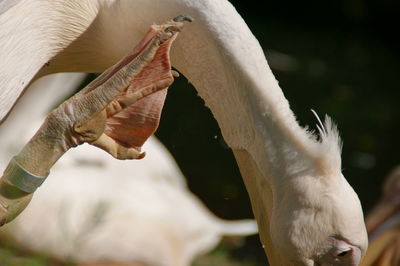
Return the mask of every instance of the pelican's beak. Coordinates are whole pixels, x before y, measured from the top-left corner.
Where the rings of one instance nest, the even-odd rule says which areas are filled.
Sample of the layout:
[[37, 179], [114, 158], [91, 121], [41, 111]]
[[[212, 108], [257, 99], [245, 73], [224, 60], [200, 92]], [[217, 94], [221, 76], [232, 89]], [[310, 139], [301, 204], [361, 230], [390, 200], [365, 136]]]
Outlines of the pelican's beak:
[[397, 167], [390, 173], [385, 182], [383, 189], [383, 195], [379, 202], [367, 216], [366, 221], [370, 244], [366, 255], [361, 265], [365, 266], [374, 265], [384, 266], [388, 265], [400, 265], [400, 167]]

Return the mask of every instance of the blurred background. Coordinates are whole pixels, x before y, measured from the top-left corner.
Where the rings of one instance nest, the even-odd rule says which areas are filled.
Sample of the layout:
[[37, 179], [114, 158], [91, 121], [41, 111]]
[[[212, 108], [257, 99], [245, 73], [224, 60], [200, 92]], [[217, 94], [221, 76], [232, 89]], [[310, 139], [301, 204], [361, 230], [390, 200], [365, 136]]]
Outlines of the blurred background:
[[[316, 121], [309, 109], [315, 109], [321, 117], [327, 113], [336, 121], [344, 141], [343, 156], [343, 173], [360, 197], [366, 214], [380, 195], [380, 187], [384, 177], [395, 165], [400, 163], [400, 115], [399, 100], [400, 58], [398, 20], [400, 13], [400, 1], [392, 0], [280, 1], [231, 0], [261, 44], [272, 69], [301, 124], [313, 127]], [[157, 136], [174, 156], [187, 179], [190, 188], [217, 216], [227, 219], [251, 218], [252, 214], [249, 199], [231, 151], [227, 146], [213, 117], [193, 88], [183, 76], [175, 81], [169, 92]], [[225, 241], [211, 254], [198, 259], [195, 265], [266, 265], [266, 259], [257, 236], [246, 239], [239, 247]], [[14, 265], [45, 265], [36, 259], [27, 259], [25, 264]], [[13, 250], [1, 249], [0, 255], [12, 257]]]

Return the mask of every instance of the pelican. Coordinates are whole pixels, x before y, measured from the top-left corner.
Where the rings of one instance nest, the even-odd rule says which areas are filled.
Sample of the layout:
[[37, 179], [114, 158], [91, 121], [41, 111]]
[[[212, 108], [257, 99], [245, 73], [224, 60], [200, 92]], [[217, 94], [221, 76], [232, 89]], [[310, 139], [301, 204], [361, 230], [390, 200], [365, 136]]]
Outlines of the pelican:
[[0, 80], [0, 118], [4, 119], [21, 93], [34, 79], [47, 74], [66, 71], [75, 72], [102, 72], [123, 57], [146, 32], [150, 24], [163, 22], [180, 14], [186, 14], [196, 19], [183, 30], [171, 51], [171, 63], [193, 84], [219, 124], [223, 137], [234, 153], [250, 198], [254, 215], [258, 224], [261, 242], [272, 265], [358, 265], [366, 251], [368, 242], [361, 205], [357, 195], [341, 173], [341, 143], [337, 129], [328, 117], [319, 126], [319, 137], [299, 125], [268, 65], [260, 45], [234, 7], [227, 0], [152, 0], [42, 1], [27, 1], [22, 0], [9, 7], [0, 18], [0, 35], [2, 66]]
[[[190, 265], [194, 258], [214, 248], [223, 235], [238, 236], [253, 234], [257, 231], [254, 221], [227, 221], [216, 218], [188, 189], [185, 178], [166, 148], [155, 138], [150, 138], [144, 146], [148, 156], [141, 161], [133, 161], [111, 160], [106, 153], [89, 145], [84, 145], [65, 154], [52, 169], [52, 177], [43, 184], [33, 198], [27, 209], [13, 221], [0, 229], [0, 238], [11, 239], [25, 250], [41, 254], [46, 254], [61, 261], [65, 260], [88, 264], [109, 262], [126, 264], [180, 266]], [[62, 73], [44, 77], [33, 83], [27, 92], [19, 101], [4, 124], [0, 126], [0, 167], [4, 168], [10, 159], [29, 139], [41, 124], [49, 109], [62, 100], [80, 84], [86, 75], [77, 73]], [[28, 111], [30, 102], [34, 102], [39, 106], [34, 110]], [[22, 132], [17, 137], [11, 132]]]
[[374, 207], [371, 212], [367, 215], [366, 220], [367, 230], [369, 235], [370, 247], [365, 257], [362, 262], [361, 266], [383, 266], [400, 265], [400, 215], [399, 211], [400, 197], [400, 166], [396, 166], [389, 174], [386, 179], [382, 188], [382, 194], [381, 198]]

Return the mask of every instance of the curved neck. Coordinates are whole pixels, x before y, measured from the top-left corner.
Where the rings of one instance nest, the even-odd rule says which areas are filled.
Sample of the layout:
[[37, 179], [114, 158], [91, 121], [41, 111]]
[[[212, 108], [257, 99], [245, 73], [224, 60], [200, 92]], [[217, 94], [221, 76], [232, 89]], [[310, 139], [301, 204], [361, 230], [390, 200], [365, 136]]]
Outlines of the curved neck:
[[[268, 65], [261, 47], [243, 20], [231, 4], [225, 0], [171, 0], [157, 1], [140, 0], [130, 1], [126, 0], [117, 2], [111, 1], [104, 1], [98, 17], [88, 35], [104, 36], [96, 45], [107, 52], [108, 57], [120, 58], [145, 31], [150, 23], [165, 21], [180, 14], [188, 14], [196, 20], [184, 28], [171, 51], [171, 59], [174, 66], [189, 79], [212, 112], [220, 127], [224, 138], [231, 148], [248, 150], [263, 171], [273, 171], [271, 183], [282, 183], [282, 176], [287, 176], [310, 168], [313, 155], [312, 148], [316, 144], [298, 124], [279, 86]], [[140, 10], [140, 14], [132, 15], [136, 10]], [[83, 36], [89, 40], [93, 39]], [[114, 48], [118, 44], [118, 49]]]
[[[312, 159], [309, 148], [316, 144], [298, 124], [279, 86], [268, 65], [260, 45], [240, 16], [229, 2], [212, 0], [194, 1], [171, 0], [163, 2], [162, 7], [156, 8], [150, 4], [159, 1], [146, 1], [141, 7], [145, 14], [140, 19], [144, 17], [157, 18], [161, 21], [182, 13], [192, 16], [196, 20], [183, 30], [173, 48], [171, 56], [174, 66], [189, 79], [212, 112], [219, 125], [225, 140], [233, 150], [251, 199], [253, 211], [260, 227], [260, 237], [272, 265], [291, 265], [272, 244], [269, 226], [275, 191], [284, 187], [287, 177], [302, 171], [309, 171]], [[133, 9], [132, 2], [126, 2], [125, 10]], [[164, 10], [161, 17], [156, 10]]]

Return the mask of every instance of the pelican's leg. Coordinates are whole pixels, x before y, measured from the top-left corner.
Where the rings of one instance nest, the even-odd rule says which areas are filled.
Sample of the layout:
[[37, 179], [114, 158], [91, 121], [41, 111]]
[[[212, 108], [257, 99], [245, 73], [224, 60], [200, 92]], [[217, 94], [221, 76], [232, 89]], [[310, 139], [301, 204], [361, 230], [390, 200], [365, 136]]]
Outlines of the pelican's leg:
[[[183, 23], [172, 21], [163, 25], [153, 26], [131, 53], [106, 71], [80, 92], [63, 103], [49, 114], [40, 128], [34, 136], [13, 159], [7, 167], [0, 181], [0, 225], [8, 222], [15, 218], [29, 203], [35, 190], [43, 182], [54, 163], [69, 149], [85, 142], [98, 146], [117, 158], [122, 159], [131, 159], [143, 157], [136, 145], [148, 137], [147, 134], [152, 133], [153, 127], [158, 125], [153, 120], [149, 121], [151, 130], [139, 130], [140, 142], [124, 143], [124, 131], [119, 128], [114, 131], [108, 124], [109, 120], [121, 114], [123, 118], [134, 118], [140, 116], [143, 111], [129, 108], [140, 102], [155, 101], [150, 95], [167, 88], [173, 81], [169, 56], [170, 47]], [[157, 109], [160, 104], [158, 102], [153, 109]]]

